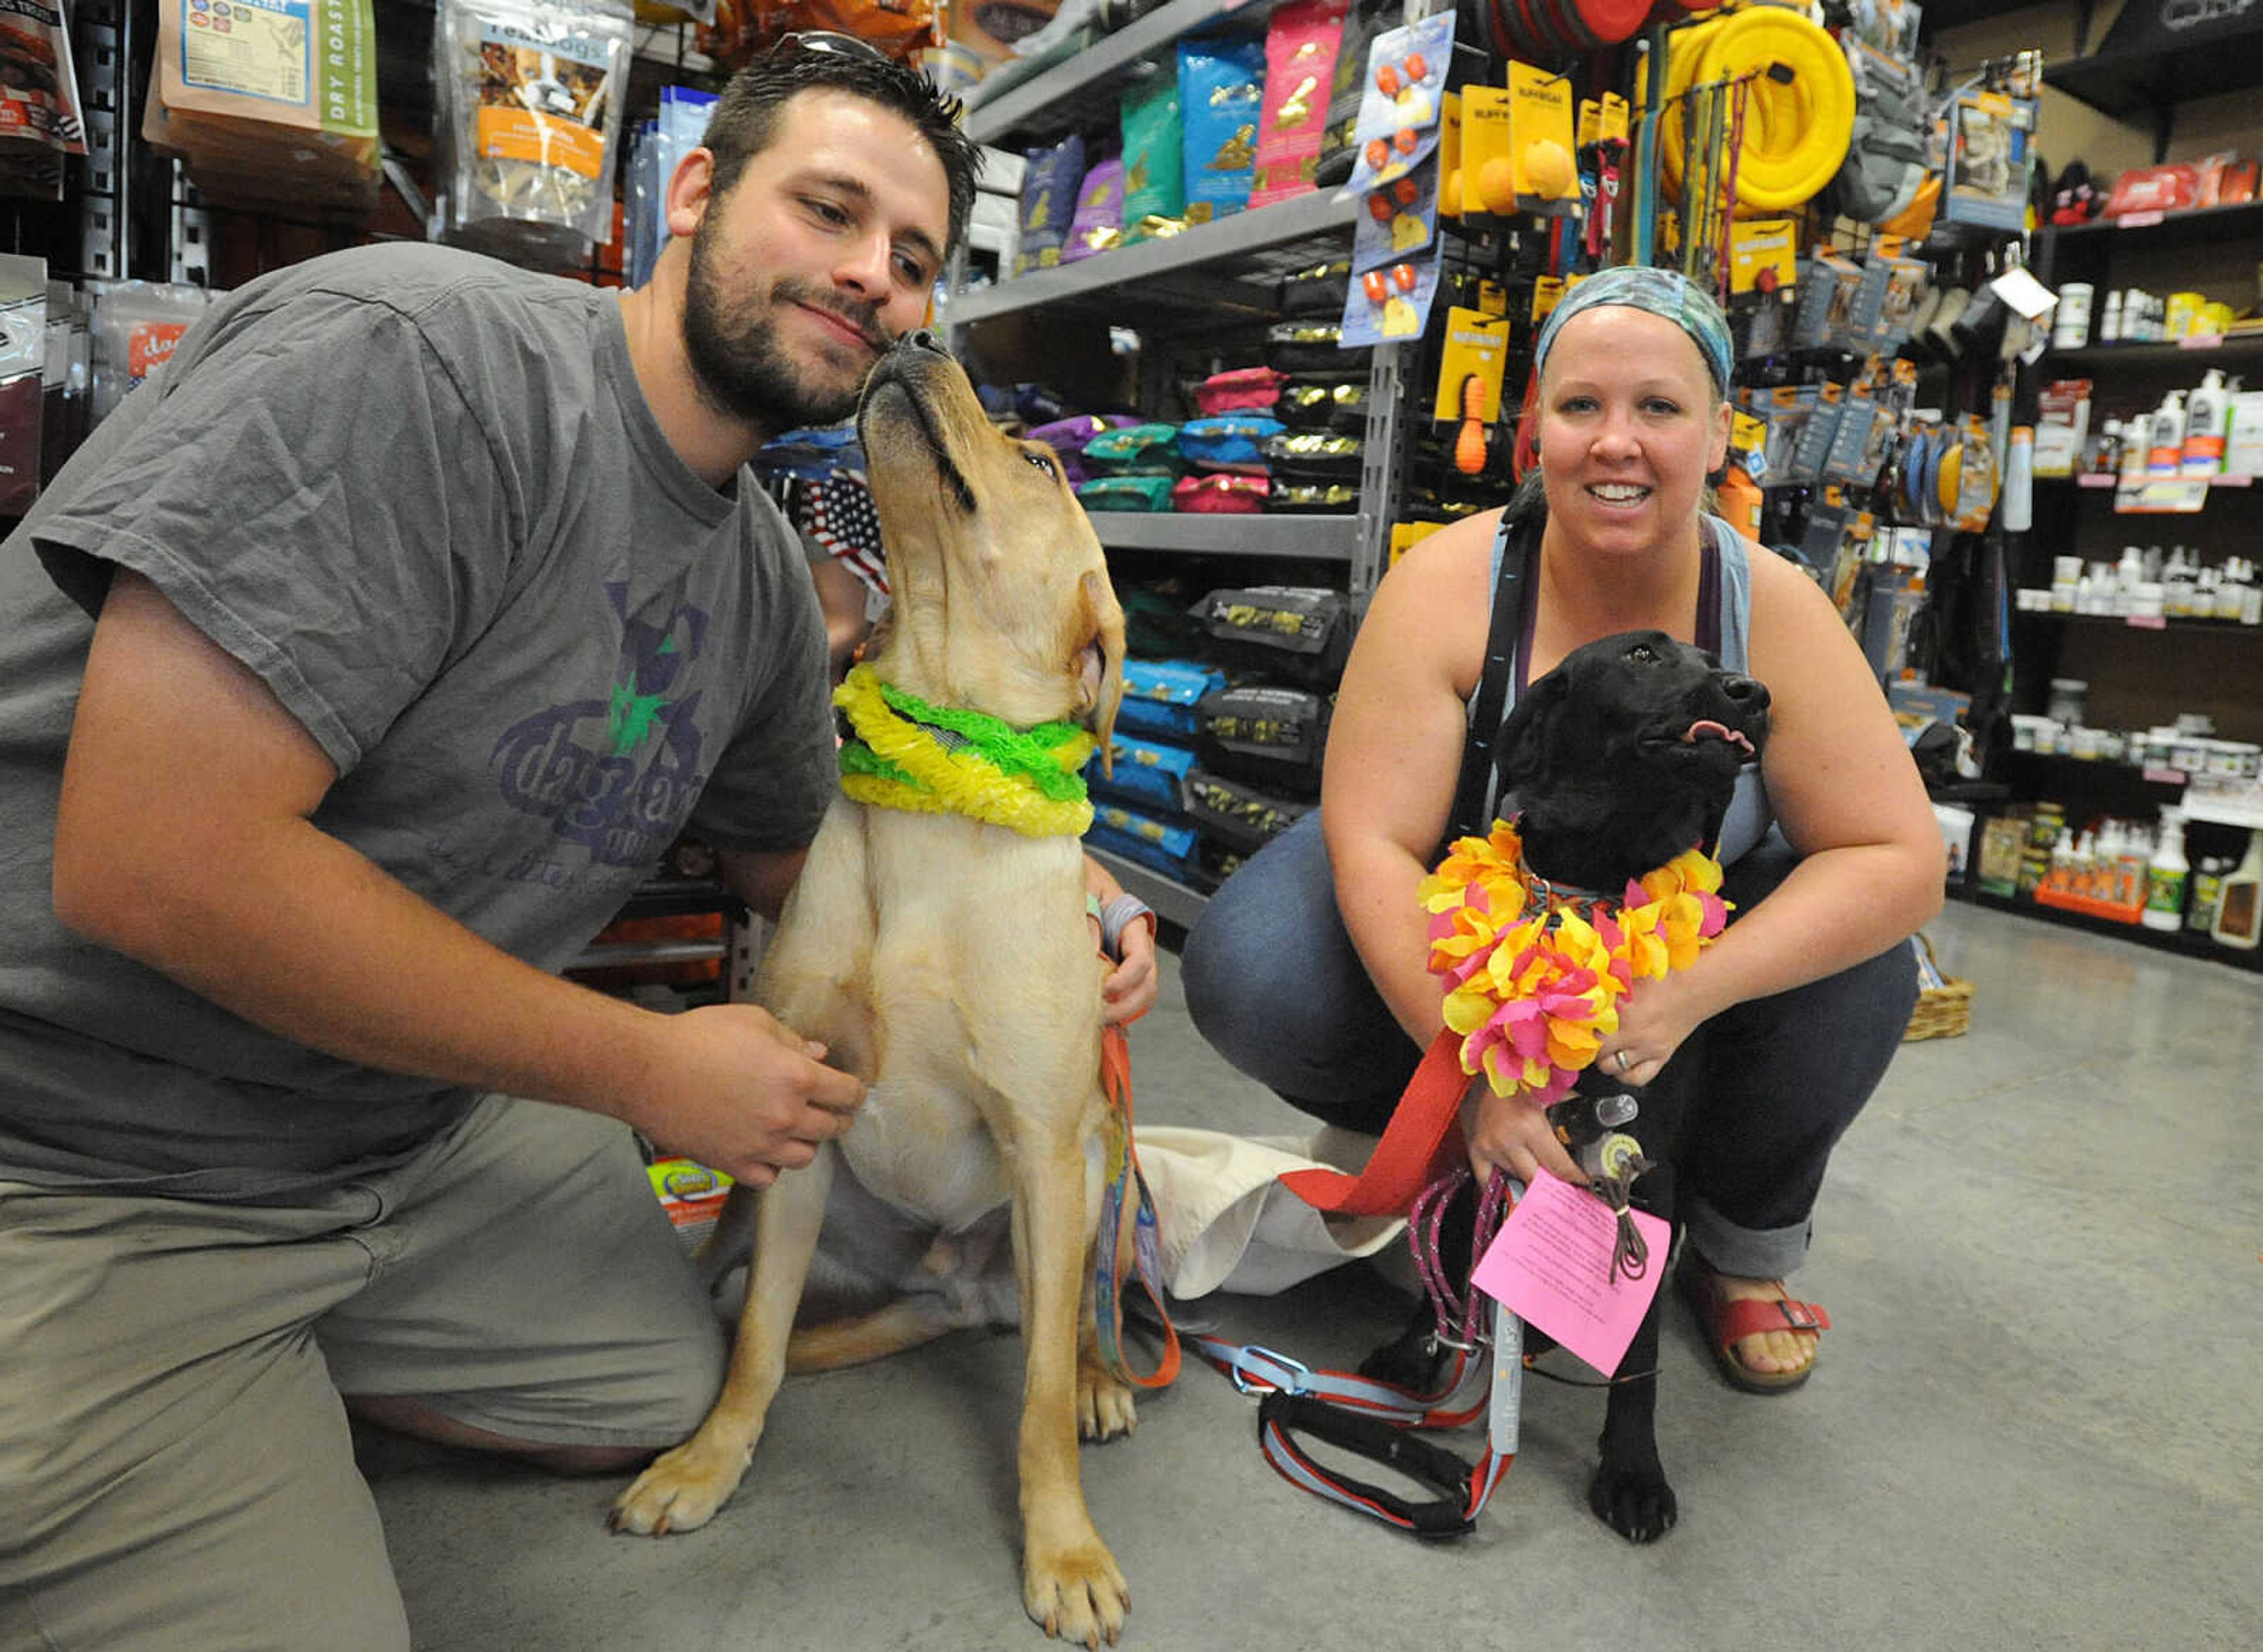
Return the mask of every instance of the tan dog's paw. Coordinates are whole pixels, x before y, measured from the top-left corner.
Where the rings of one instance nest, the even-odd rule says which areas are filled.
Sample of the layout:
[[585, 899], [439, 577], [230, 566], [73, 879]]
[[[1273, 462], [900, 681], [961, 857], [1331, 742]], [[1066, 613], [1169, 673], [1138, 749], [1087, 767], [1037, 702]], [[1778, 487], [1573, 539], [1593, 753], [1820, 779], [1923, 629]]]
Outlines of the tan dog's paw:
[[729, 1498], [745, 1472], [748, 1453], [742, 1448], [713, 1446], [697, 1434], [692, 1439], [657, 1458], [618, 1499], [608, 1518], [609, 1530], [649, 1535], [690, 1531], [705, 1525]]
[[1128, 1586], [1108, 1548], [1094, 1534], [1084, 1541], [1041, 1550], [1033, 1540], [1025, 1556], [1024, 1602], [1029, 1615], [1051, 1635], [1097, 1648], [1103, 1639], [1112, 1646], [1118, 1639], [1130, 1605]]
[[1104, 1440], [1130, 1434], [1137, 1429], [1135, 1392], [1094, 1359], [1080, 1358], [1077, 1383], [1077, 1414], [1080, 1438], [1086, 1440]]

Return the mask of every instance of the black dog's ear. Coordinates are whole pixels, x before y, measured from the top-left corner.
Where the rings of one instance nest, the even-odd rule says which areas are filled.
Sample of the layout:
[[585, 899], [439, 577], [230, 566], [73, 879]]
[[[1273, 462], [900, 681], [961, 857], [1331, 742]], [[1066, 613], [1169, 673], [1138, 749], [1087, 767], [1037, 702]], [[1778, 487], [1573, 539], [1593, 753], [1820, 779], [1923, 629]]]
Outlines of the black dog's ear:
[[1545, 763], [1549, 722], [1569, 693], [1569, 681], [1559, 670], [1550, 673], [1523, 691], [1505, 722], [1497, 743], [1494, 764], [1500, 793], [1507, 793], [1540, 773]]

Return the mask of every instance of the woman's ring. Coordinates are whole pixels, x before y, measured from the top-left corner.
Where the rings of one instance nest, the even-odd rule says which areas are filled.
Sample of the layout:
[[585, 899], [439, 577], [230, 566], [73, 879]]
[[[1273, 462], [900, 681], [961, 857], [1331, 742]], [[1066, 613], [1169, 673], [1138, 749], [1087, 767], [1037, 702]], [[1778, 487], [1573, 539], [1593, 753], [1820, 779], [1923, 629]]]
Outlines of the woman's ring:
[[1615, 1060], [1617, 1069], [1623, 1076], [1630, 1070], [1632, 1061], [1630, 1050], [1623, 1047], [1615, 1053]]

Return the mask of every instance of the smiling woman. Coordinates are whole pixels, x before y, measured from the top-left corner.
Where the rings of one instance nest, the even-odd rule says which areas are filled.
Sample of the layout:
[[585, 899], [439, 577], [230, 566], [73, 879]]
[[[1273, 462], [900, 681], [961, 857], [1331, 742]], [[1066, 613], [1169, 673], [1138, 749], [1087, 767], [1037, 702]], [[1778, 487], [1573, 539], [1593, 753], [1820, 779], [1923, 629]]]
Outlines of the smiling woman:
[[[1590, 276], [1557, 308], [1537, 342], [1537, 470], [1507, 511], [1465, 519], [1418, 545], [1382, 580], [1344, 674], [1327, 753], [1322, 808], [1270, 844], [1215, 896], [1188, 940], [1182, 967], [1190, 1012], [1224, 1054], [1305, 1112], [1377, 1132], [1440, 1023], [1442, 989], [1426, 967], [1428, 921], [1415, 892], [1451, 831], [1477, 831], [1523, 801], [1499, 794], [1492, 751], [1523, 689], [1586, 643], [1645, 628], [1696, 646], [1774, 690], [1774, 734], [1710, 833], [1737, 918], [1691, 967], [1630, 991], [1598, 1059], [1631, 1086], [1687, 1083], [1694, 1095], [1681, 1162], [1695, 1266], [1720, 1282], [1708, 1300], [1783, 1297], [1778, 1277], [1800, 1262], [1829, 1153], [1897, 1048], [1917, 990], [1905, 938], [1939, 906], [1942, 858], [1925, 793], [1870, 671], [1829, 601], [1792, 565], [1749, 546], [1703, 506], [1706, 481], [1726, 453], [1729, 335], [1710, 296], [1671, 272], [1627, 267]], [[1584, 1179], [1536, 1107], [1479, 1088], [1464, 1101], [1464, 1130], [1475, 1169]], [[1746, 1334], [1711, 1337], [1732, 1381], [1779, 1388], [1803, 1379], [1814, 1356], [1812, 1330]]]

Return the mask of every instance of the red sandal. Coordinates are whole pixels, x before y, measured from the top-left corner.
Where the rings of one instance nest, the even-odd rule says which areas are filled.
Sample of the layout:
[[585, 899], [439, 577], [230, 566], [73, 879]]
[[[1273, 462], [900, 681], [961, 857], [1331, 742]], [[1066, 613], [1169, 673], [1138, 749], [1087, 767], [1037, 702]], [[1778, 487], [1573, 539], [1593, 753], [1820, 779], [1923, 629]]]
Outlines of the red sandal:
[[[1780, 1300], [1729, 1299], [1722, 1291], [1715, 1271], [1691, 1254], [1685, 1256], [1676, 1272], [1677, 1285], [1697, 1316], [1720, 1373], [1733, 1386], [1754, 1393], [1778, 1394], [1804, 1385], [1814, 1369], [1814, 1358], [1796, 1373], [1757, 1373], [1744, 1365], [1736, 1351], [1736, 1343], [1753, 1335], [1786, 1330], [1819, 1333], [1831, 1328], [1830, 1315], [1821, 1307], [1785, 1296]], [[1774, 1281], [1780, 1291], [1784, 1289], [1782, 1280]]]

